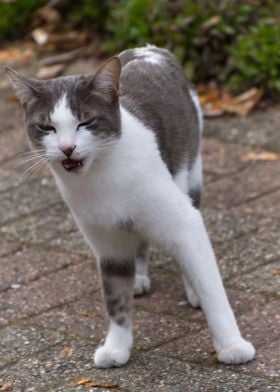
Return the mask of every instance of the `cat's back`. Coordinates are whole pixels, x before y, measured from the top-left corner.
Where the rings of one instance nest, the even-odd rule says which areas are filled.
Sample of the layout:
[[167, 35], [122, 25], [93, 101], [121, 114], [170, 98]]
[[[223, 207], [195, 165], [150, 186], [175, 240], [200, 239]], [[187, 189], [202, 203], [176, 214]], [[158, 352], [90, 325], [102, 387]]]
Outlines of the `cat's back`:
[[120, 102], [125, 108], [139, 119], [149, 128], [155, 132], [162, 158], [174, 176], [186, 162], [190, 168], [198, 152], [200, 135], [199, 126], [199, 114], [192, 98], [191, 86], [186, 79], [182, 69], [172, 54], [167, 50], [151, 46], [127, 50], [119, 55], [122, 65], [122, 70], [120, 86]]

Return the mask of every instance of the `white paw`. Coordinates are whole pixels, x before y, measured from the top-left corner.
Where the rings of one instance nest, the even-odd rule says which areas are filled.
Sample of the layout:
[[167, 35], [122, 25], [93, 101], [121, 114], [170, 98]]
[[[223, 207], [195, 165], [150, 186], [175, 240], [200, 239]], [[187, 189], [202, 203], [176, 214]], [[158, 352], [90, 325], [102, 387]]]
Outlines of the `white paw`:
[[233, 344], [228, 347], [224, 348], [219, 351], [218, 356], [219, 361], [223, 362], [227, 364], [238, 364], [245, 363], [253, 359], [253, 358], [255, 354], [255, 350], [252, 344], [249, 342], [243, 339], [240, 340], [240, 341]]
[[199, 308], [200, 306], [199, 298], [198, 297], [190, 286], [188, 286], [186, 287], [187, 297], [188, 301], [193, 308]]
[[150, 288], [150, 278], [148, 277], [149, 276], [136, 274], [135, 276], [134, 289], [134, 295], [138, 296], [148, 292]]
[[112, 349], [104, 345], [100, 347], [95, 351], [94, 358], [95, 365], [99, 368], [103, 368], [118, 367], [123, 365], [126, 364], [129, 359], [130, 355], [130, 354], [129, 350], [125, 349], [124, 350], [118, 349]]

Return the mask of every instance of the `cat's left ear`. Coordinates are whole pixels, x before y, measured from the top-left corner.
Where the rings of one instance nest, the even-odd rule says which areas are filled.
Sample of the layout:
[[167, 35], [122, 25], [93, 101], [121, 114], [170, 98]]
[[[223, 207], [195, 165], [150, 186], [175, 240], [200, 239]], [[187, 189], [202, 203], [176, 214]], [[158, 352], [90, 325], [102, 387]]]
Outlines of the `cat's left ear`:
[[94, 89], [96, 91], [107, 96], [110, 100], [114, 100], [118, 95], [119, 84], [121, 69], [121, 63], [118, 57], [113, 57], [103, 63], [92, 80]]
[[40, 94], [40, 91], [37, 86], [38, 82], [36, 79], [33, 79], [25, 76], [19, 73], [8, 67], [5, 68], [5, 69], [19, 98], [23, 106], [24, 106], [29, 102], [31, 98]]

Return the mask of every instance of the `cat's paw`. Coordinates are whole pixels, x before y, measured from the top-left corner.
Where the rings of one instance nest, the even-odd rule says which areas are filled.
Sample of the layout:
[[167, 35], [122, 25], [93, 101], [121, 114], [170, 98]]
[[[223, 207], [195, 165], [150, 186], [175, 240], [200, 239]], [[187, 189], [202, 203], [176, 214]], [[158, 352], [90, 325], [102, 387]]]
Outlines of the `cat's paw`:
[[135, 276], [134, 289], [134, 295], [137, 296], [141, 295], [148, 292], [150, 288], [150, 278], [148, 277], [149, 276], [136, 274]]
[[187, 298], [190, 305], [194, 308], [199, 308], [200, 306], [199, 298], [198, 297], [190, 286], [187, 286], [186, 288]]
[[105, 368], [118, 367], [123, 365], [127, 363], [129, 359], [130, 355], [130, 351], [126, 349], [112, 349], [105, 345], [100, 347], [95, 351], [94, 358], [95, 365], [99, 368]]
[[224, 348], [219, 351], [218, 356], [219, 361], [223, 362], [227, 364], [238, 364], [245, 363], [253, 359], [253, 358], [255, 354], [255, 350], [252, 344], [249, 342], [243, 339], [241, 339], [241, 340], [229, 346]]

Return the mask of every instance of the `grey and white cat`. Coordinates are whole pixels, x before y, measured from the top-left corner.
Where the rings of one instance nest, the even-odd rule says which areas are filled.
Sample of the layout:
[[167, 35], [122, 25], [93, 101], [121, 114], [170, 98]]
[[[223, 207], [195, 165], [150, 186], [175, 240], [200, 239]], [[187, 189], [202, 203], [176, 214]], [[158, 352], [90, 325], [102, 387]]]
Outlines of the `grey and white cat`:
[[11, 70], [7, 70], [25, 110], [26, 128], [34, 150], [46, 157], [59, 189], [80, 229], [98, 259], [106, 304], [110, 320], [109, 330], [103, 345], [96, 350], [94, 357], [96, 366], [104, 368], [123, 365], [128, 361], [133, 342], [132, 319], [133, 295], [145, 292], [149, 289], [150, 283], [145, 255], [148, 241], [157, 244], [173, 255], [180, 265], [188, 299], [192, 306], [202, 308], [205, 313], [219, 360], [225, 363], [243, 363], [253, 359], [255, 352], [252, 344], [242, 338], [223, 286], [214, 255], [199, 209], [202, 180], [200, 145], [202, 129], [202, 117], [197, 96], [186, 80], [182, 70], [176, 60], [167, 50], [149, 46], [143, 48], [128, 50], [104, 63], [94, 76], [73, 76], [41, 81], [23, 76]]

